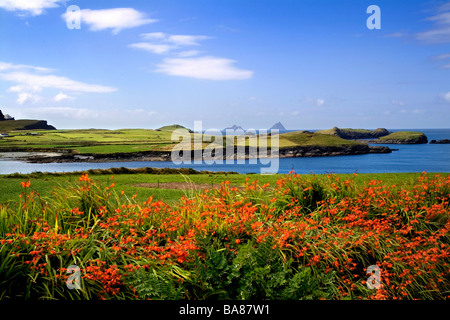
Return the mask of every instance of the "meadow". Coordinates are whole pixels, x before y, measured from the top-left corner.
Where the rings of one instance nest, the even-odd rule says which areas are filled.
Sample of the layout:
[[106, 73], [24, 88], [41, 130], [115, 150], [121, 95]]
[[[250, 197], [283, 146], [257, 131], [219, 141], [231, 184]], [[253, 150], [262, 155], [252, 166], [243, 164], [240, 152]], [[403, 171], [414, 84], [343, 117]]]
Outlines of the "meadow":
[[[127, 153], [136, 153], [146, 151], [170, 151], [180, 142], [176, 139], [172, 140], [172, 134], [175, 129], [184, 128], [177, 125], [172, 125], [156, 129], [128, 129], [114, 130], [92, 129], [64, 130], [55, 130], [15, 131], [9, 132], [10, 137], [0, 140], [0, 152], [12, 150], [31, 151], [64, 151], [74, 154], [104, 154]], [[279, 148], [286, 148], [298, 146], [341, 146], [358, 145], [362, 143], [343, 139], [333, 136], [300, 131], [284, 133], [279, 135]], [[215, 140], [215, 138], [207, 135], [202, 135], [202, 149], [213, 143], [217, 147], [225, 147], [227, 143], [226, 138]], [[258, 145], [260, 141], [247, 135], [247, 139], [241, 141], [237, 138], [236, 145]], [[266, 146], [270, 147], [272, 139], [268, 138]], [[193, 142], [195, 133], [190, 133]], [[35, 133], [30, 136], [26, 133]]]
[[[1, 176], [1, 184], [7, 195], [0, 203], [0, 299], [94, 299], [164, 299], [206, 300], [211, 299], [269, 299], [273, 300], [308, 299], [352, 300], [377, 299], [412, 299], [437, 300], [450, 299], [450, 222], [449, 218], [450, 174], [300, 175], [296, 174], [264, 176], [260, 175], [208, 174], [119, 174], [89, 172], [76, 175], [41, 174]], [[189, 181], [192, 185], [211, 184], [211, 188], [175, 190], [178, 194], [169, 193], [170, 189], [135, 187], [143, 183], [156, 183]], [[380, 268], [381, 284], [378, 288], [369, 288], [367, 269], [375, 265]], [[66, 282], [74, 277], [67, 272], [70, 265], [76, 265], [80, 272], [80, 288], [69, 289]]]

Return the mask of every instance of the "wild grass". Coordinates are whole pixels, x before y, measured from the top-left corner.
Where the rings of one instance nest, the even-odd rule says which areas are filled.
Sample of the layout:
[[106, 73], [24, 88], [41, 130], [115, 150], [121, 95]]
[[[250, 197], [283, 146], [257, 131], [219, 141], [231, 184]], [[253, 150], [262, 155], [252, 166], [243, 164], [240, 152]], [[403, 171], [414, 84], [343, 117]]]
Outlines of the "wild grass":
[[[44, 196], [33, 190], [33, 181], [21, 181], [18, 202], [0, 205], [0, 299], [151, 299], [336, 299], [450, 299], [450, 222], [449, 217], [450, 175], [424, 174], [414, 177], [410, 184], [395, 184], [377, 179], [360, 179], [359, 175], [342, 176], [328, 175], [306, 177], [292, 173], [276, 177], [277, 181], [263, 183], [249, 178], [239, 186], [233, 186], [230, 181], [224, 181], [218, 189], [188, 193], [172, 204], [156, 200], [150, 195], [143, 202], [116, 187], [115, 178], [100, 182], [85, 174], [70, 183], [55, 187], [49, 195]], [[81, 288], [70, 290], [66, 285], [69, 275], [66, 268], [74, 264], [80, 268]], [[367, 267], [377, 265], [381, 271], [381, 287], [369, 289]]]
[[[178, 143], [178, 141], [172, 141], [172, 131], [183, 127], [176, 125], [161, 127], [159, 130], [135, 129], [108, 130], [98, 129], [67, 130], [39, 131], [38, 135], [32, 136], [20, 131], [10, 132], [11, 137], [0, 140], [0, 152], [4, 150], [19, 149], [25, 151], [32, 151], [36, 149], [63, 149], [74, 153], [85, 154], [101, 154], [130, 153], [142, 151], [171, 151]], [[294, 132], [283, 133], [278, 135], [280, 148], [300, 146], [345, 146], [358, 144], [358, 142], [346, 140], [341, 138], [327, 135], [316, 134], [308, 132], [298, 131]], [[236, 145], [257, 146], [260, 142], [247, 135], [245, 140], [241, 140], [237, 139]], [[203, 149], [210, 144], [212, 139], [204, 134], [204, 142], [202, 145]], [[227, 142], [225, 136], [222, 141], [216, 141], [218, 147], [226, 146]], [[266, 137], [268, 147], [271, 147], [272, 141], [271, 137]], [[192, 133], [192, 143], [194, 140], [194, 133]]]
[[386, 136], [378, 138], [379, 141], [392, 140], [405, 140], [416, 139], [425, 135], [421, 132], [403, 131], [397, 131], [399, 132], [394, 132]]
[[298, 145], [303, 146], [341, 146], [358, 145], [362, 143], [354, 141], [343, 139], [339, 137], [333, 136], [327, 134], [313, 133], [306, 133], [301, 131], [299, 132], [295, 132], [285, 133], [280, 135], [280, 147], [290, 147]]

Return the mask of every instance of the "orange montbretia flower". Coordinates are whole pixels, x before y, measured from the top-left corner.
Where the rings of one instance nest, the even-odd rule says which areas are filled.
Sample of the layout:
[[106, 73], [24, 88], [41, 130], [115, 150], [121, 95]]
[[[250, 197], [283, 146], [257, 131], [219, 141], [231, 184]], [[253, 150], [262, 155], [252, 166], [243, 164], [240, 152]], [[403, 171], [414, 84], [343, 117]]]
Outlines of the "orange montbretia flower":
[[82, 175], [79, 179], [79, 181], [90, 181], [89, 175], [87, 174]]
[[[130, 289], [126, 286], [126, 275], [140, 268], [149, 269], [153, 265], [173, 266], [190, 272], [208, 259], [208, 245], [215, 252], [227, 251], [231, 258], [241, 250], [252, 246], [256, 248], [266, 241], [271, 241], [271, 248], [281, 253], [283, 260], [299, 268], [309, 266], [312, 272], [331, 274], [337, 293], [331, 298], [374, 299], [413, 299], [449, 298], [450, 278], [450, 221], [449, 217], [450, 199], [450, 178], [423, 176], [411, 186], [394, 185], [375, 180], [360, 185], [333, 175], [316, 177], [314, 183], [300, 175], [293, 173], [279, 179], [273, 186], [247, 181], [241, 188], [232, 189], [229, 182], [222, 183], [222, 188], [202, 193], [190, 198], [185, 197], [175, 204], [169, 204], [161, 200], [154, 201], [151, 195], [143, 202], [123, 200], [118, 193], [117, 201], [109, 201], [90, 177], [86, 173], [80, 177], [79, 190], [91, 190], [79, 194], [90, 202], [67, 202], [67, 207], [58, 209], [54, 228], [44, 220], [29, 221], [34, 226], [30, 234], [13, 228], [0, 239], [0, 244], [9, 246], [12, 255], [16, 252], [28, 267], [46, 278], [58, 256], [71, 256], [82, 259], [86, 252], [85, 246], [73, 243], [86, 243], [85, 239], [98, 242], [98, 255], [88, 255], [81, 270], [83, 279], [89, 285], [100, 289], [91, 296], [108, 299]], [[380, 266], [381, 287], [377, 290], [367, 291], [368, 277], [365, 272], [370, 265]], [[66, 276], [62, 267], [56, 271], [62, 280]], [[30, 186], [29, 181], [21, 183], [24, 189]], [[32, 197], [33, 193], [22, 192], [23, 196]], [[46, 206], [44, 212], [51, 212], [51, 208]], [[30, 206], [30, 201], [23, 206]]]
[[25, 182], [22, 182], [20, 183], [23, 188], [29, 188], [31, 184], [29, 180]]

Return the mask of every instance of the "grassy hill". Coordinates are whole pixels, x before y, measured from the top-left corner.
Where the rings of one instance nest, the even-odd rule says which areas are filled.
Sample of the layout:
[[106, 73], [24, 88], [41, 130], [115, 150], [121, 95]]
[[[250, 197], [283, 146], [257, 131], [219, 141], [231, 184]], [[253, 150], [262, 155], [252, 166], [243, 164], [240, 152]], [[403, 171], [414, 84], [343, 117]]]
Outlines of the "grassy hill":
[[426, 143], [428, 142], [427, 138], [425, 134], [421, 132], [405, 131], [398, 131], [386, 136], [378, 138], [375, 142], [374, 140], [373, 143], [377, 143], [398, 144], [415, 144]]
[[181, 125], [175, 124], [174, 125], [170, 125], [164, 126], [156, 130], [165, 131], [173, 131], [177, 129], [183, 129], [190, 130]]
[[18, 130], [37, 130], [35, 129], [51, 130], [56, 129], [52, 126], [48, 126], [47, 121], [41, 120], [9, 120], [7, 121], [0, 121], [0, 132], [8, 132]]
[[175, 143], [171, 141], [171, 131], [160, 131], [144, 129], [129, 129], [115, 130], [93, 129], [84, 129], [80, 130], [64, 130], [42, 131], [36, 136], [29, 136], [17, 131], [9, 133], [12, 136], [6, 139], [0, 140], [0, 150], [13, 148], [38, 149], [48, 148], [49, 149], [63, 149], [70, 150], [75, 153], [86, 154], [104, 154], [109, 153], [132, 152], [155, 150], [163, 150], [168, 145], [174, 145]]
[[363, 129], [343, 128], [333, 127], [332, 129], [320, 130], [315, 133], [336, 136], [340, 137], [344, 139], [372, 139], [388, 135], [391, 133], [389, 131], [383, 128], [379, 128], [374, 130]]
[[291, 132], [280, 134], [280, 148], [286, 147], [301, 146], [340, 146], [359, 145], [363, 143], [354, 141], [343, 139], [337, 136], [301, 131], [297, 131], [295, 132]]

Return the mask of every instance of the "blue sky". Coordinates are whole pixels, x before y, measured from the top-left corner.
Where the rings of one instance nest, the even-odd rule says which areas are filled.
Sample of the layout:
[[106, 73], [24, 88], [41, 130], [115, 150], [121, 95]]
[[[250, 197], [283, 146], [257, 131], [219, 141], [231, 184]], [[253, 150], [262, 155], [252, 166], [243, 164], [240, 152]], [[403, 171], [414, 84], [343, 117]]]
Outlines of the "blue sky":
[[[264, 129], [280, 121], [289, 129], [321, 129], [335, 126], [361, 128], [449, 128], [450, 111], [450, 1], [436, 1], [234, 0], [142, 0], [116, 1], [0, 0], [0, 110], [17, 118], [45, 119], [58, 128], [155, 128], [176, 122], [191, 128], [195, 120], [202, 120], [204, 129], [223, 128], [236, 124], [246, 128]], [[381, 29], [368, 29], [366, 23], [370, 16], [365, 9], [374, 4], [381, 8]], [[66, 12], [70, 4], [80, 8], [80, 28], [69, 29], [66, 24], [77, 16]]]

